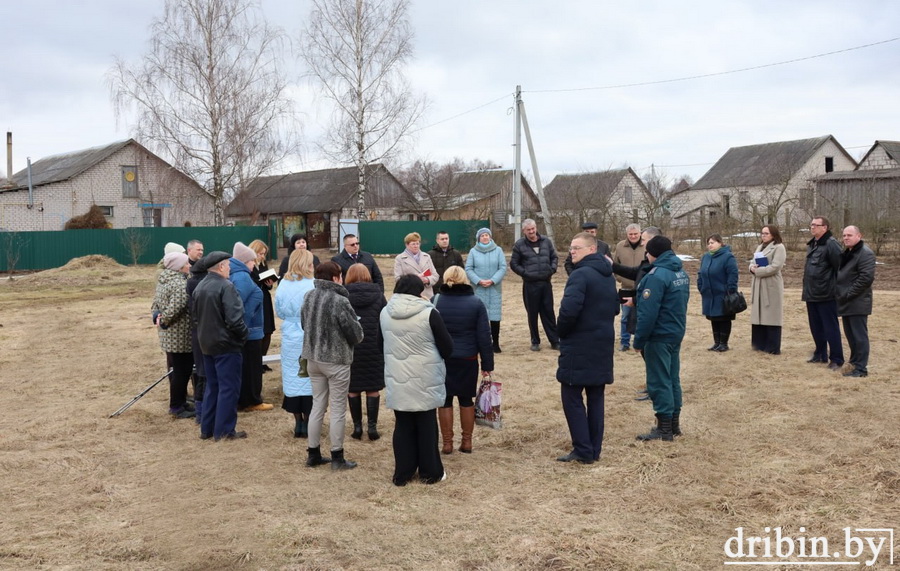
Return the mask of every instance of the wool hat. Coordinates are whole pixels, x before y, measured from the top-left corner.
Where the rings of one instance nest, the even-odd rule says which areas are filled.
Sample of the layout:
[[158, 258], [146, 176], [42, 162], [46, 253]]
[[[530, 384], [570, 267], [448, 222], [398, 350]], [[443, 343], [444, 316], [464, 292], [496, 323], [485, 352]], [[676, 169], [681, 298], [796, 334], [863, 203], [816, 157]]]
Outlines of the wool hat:
[[482, 234], [487, 233], [492, 239], [492, 233], [490, 229], [485, 227], [480, 229], [476, 232], [476, 241], [479, 241]]
[[203, 257], [195, 263], [194, 268], [198, 268], [202, 271], [207, 271], [214, 267], [223, 261], [231, 258], [232, 256], [226, 252], [222, 251], [213, 251]]
[[234, 246], [232, 256], [241, 262], [246, 263], [256, 260], [257, 256], [256, 252], [241, 242], [236, 242]]
[[177, 271], [181, 270], [189, 260], [188, 256], [184, 253], [178, 252], [172, 252], [165, 254], [163, 260], [163, 264], [166, 269]]
[[646, 253], [655, 257], [659, 257], [663, 253], [672, 249], [672, 243], [670, 239], [664, 236], [660, 235], [652, 238], [646, 243]]
[[583, 230], [598, 229], [598, 225], [597, 223], [588, 221], [589, 222], [586, 222], [582, 223], [581, 228]]
[[164, 253], [167, 254], [175, 252], [180, 253], [185, 253], [186, 251], [184, 247], [179, 244], [172, 242], [168, 242], [164, 247]]

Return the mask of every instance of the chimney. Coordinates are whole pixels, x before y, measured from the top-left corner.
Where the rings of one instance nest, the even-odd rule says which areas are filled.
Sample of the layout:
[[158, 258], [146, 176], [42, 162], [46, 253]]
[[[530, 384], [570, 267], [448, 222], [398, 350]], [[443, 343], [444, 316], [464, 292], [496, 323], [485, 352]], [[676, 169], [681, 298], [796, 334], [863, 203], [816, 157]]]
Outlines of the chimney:
[[12, 143], [12, 133], [7, 131], [7, 178], [11, 183], [13, 179], [13, 166]]

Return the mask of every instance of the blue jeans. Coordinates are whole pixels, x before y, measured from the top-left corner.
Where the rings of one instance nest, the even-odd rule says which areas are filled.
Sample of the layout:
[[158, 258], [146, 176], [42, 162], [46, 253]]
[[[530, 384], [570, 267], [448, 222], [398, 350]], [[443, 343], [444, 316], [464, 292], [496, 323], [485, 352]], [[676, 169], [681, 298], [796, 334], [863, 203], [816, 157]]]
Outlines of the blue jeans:
[[631, 335], [628, 331], [628, 321], [633, 308], [625, 305], [621, 305], [620, 333], [621, 345], [626, 347], [630, 346]]

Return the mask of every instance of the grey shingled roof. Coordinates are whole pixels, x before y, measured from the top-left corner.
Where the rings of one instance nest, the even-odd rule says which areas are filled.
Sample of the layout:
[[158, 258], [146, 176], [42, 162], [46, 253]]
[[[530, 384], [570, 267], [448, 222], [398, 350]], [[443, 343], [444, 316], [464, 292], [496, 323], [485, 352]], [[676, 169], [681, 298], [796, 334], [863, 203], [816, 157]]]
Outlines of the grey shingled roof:
[[[614, 191], [626, 175], [631, 173], [640, 185], [638, 189], [646, 192], [646, 188], [641, 180], [629, 166], [628, 168], [616, 169], [589, 173], [571, 174], [559, 174], [544, 188], [550, 210], [554, 210], [578, 208], [583, 200], [586, 192], [597, 198], [600, 204]], [[583, 197], [581, 201], [576, 198], [579, 194]]]
[[[258, 177], [226, 207], [226, 216], [248, 216], [257, 211], [266, 214], [282, 213], [331, 212], [342, 209], [351, 199], [355, 200], [358, 183], [357, 167], [349, 167]], [[367, 199], [367, 207], [389, 206], [376, 185], [370, 185]], [[380, 164], [369, 165], [370, 172], [369, 181], [384, 174], [399, 185], [391, 174]]]
[[[810, 159], [819, 148], [829, 140], [833, 140], [838, 147], [844, 150], [830, 134], [822, 137], [745, 146], [731, 148], [718, 160], [712, 168], [691, 187], [692, 190], [761, 186], [776, 183], [798, 172]], [[848, 158], [853, 159], [844, 151]]]
[[887, 169], [874, 169], [843, 171], [836, 171], [816, 177], [816, 181], [858, 180], [900, 179], [900, 168], [891, 168]]
[[866, 154], [858, 163], [863, 164], [868, 157], [878, 146], [882, 147], [890, 158], [900, 164], [900, 141], [886, 141], [876, 140], [873, 145]]
[[[73, 152], [46, 157], [32, 163], [32, 183], [34, 187], [68, 180], [82, 173], [131, 143], [137, 144], [132, 138], [100, 147], [96, 147]], [[27, 168], [16, 173], [12, 178], [14, 186], [3, 189], [12, 191], [28, 188]]]

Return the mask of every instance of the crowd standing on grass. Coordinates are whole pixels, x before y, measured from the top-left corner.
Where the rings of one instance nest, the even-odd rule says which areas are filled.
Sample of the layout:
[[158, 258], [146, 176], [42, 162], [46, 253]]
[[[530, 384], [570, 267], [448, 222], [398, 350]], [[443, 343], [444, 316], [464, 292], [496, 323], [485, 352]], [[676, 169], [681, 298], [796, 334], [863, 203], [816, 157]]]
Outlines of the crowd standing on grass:
[[[237, 430], [238, 413], [273, 409], [262, 397], [263, 363], [277, 314], [281, 321], [282, 408], [294, 417], [293, 437], [308, 439], [306, 466], [328, 464], [336, 471], [357, 467], [344, 453], [346, 410], [350, 410], [353, 440], [379, 440], [378, 421], [382, 389], [395, 418], [392, 444], [395, 461], [393, 483], [402, 486], [415, 479], [430, 484], [447, 479], [440, 455], [454, 453], [454, 398], [459, 409], [460, 452], [472, 454], [477, 382], [494, 372], [494, 355], [500, 352], [502, 283], [508, 267], [521, 277], [532, 351], [540, 351], [539, 317], [551, 348], [559, 351], [556, 375], [572, 447], [560, 462], [590, 464], [600, 459], [604, 432], [604, 388], [613, 382], [616, 316], [621, 312], [618, 350], [639, 352], [644, 361], [646, 387], [635, 400], [651, 400], [657, 423], [637, 440], [672, 442], [681, 433], [680, 349], [686, 333], [690, 280], [669, 239], [657, 228], [629, 224], [613, 251], [596, 237], [597, 225], [588, 221], [571, 241], [565, 265], [568, 275], [558, 315], [554, 312], [551, 280], [559, 261], [551, 240], [538, 233], [534, 220], [525, 220], [508, 264], [489, 227], [479, 229], [466, 258], [450, 246], [448, 232], [438, 232], [432, 253], [421, 252], [421, 236], [413, 231], [404, 238], [405, 250], [395, 258], [395, 289], [386, 301], [382, 274], [372, 254], [361, 250], [358, 236], [346, 234], [342, 251], [321, 265], [301, 235], [292, 236], [280, 276], [260, 277], [267, 269], [270, 248], [260, 240], [204, 255], [203, 242], [166, 243], [150, 313], [169, 367], [169, 414], [176, 419], [196, 418], [203, 441], [247, 439], [247, 432]], [[812, 217], [801, 291], [815, 348], [808, 362], [825, 364], [847, 377], [868, 377], [868, 315], [872, 314], [876, 259], [856, 225], [843, 228], [841, 248], [824, 216]], [[759, 241], [749, 265], [751, 349], [773, 355], [781, 355], [784, 296], [783, 270], [788, 256], [778, 226], [762, 226]], [[703, 313], [712, 324], [713, 352], [728, 351], [734, 315], [723, 308], [723, 297], [738, 290], [738, 263], [720, 234], [709, 235], [697, 278]], [[330, 457], [321, 454], [322, 427], [329, 414]], [[846, 368], [840, 338], [841, 323], [851, 352]], [[272, 303], [270, 291], [280, 277]], [[192, 379], [194, 399], [187, 396]]]

